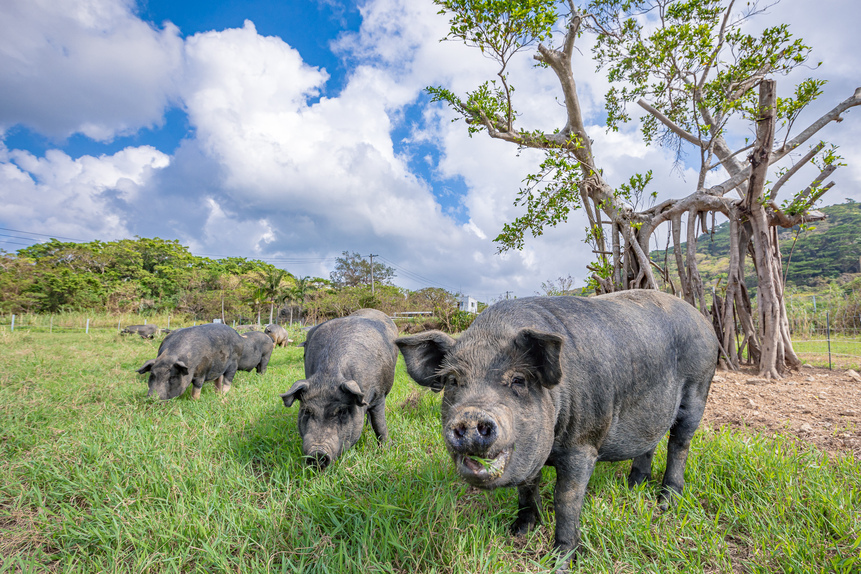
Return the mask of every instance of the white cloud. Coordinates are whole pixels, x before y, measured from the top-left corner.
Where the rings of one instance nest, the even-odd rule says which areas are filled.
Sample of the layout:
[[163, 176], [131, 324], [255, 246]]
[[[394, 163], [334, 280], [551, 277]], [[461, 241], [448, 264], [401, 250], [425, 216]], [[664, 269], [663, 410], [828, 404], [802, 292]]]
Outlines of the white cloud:
[[[362, 4], [362, 30], [341, 36], [334, 45], [351, 70], [340, 94], [323, 96], [330, 73], [305, 63], [301, 54], [282, 38], [261, 36], [250, 21], [241, 28], [199, 33], [183, 41], [170, 23], [159, 31], [135, 18], [129, 3], [118, 0], [73, 0], [58, 8], [42, 0], [0, 5], [0, 130], [19, 121], [58, 138], [79, 131], [99, 140], [161, 122], [165, 105], [176, 100], [187, 113], [192, 133], [170, 156], [149, 147], [128, 148], [111, 156], [73, 158], [54, 150], [41, 157], [0, 147], [0, 221], [30, 221], [29, 229], [45, 228], [70, 236], [111, 238], [126, 235], [177, 237], [197, 253], [318, 258], [337, 256], [343, 251], [373, 252], [434, 282], [488, 300], [510, 290], [523, 297], [539, 290], [541, 281], [571, 274], [582, 281], [595, 254], [582, 241], [586, 224], [583, 213], [571, 213], [568, 222], [527, 241], [524, 251], [499, 255], [492, 239], [523, 210], [512, 203], [525, 175], [536, 170], [541, 154], [479, 135], [470, 139], [462, 123], [451, 124], [452, 113], [438, 105], [425, 108], [421, 121], [410, 115], [425, 86], [441, 85], [462, 93], [495, 74], [491, 60], [457, 42], [439, 42], [449, 26], [430, 1], [372, 0]], [[599, 125], [606, 80], [583, 49], [574, 62], [583, 105], [590, 123], [595, 152], [609, 181], [616, 186], [634, 173], [653, 169], [660, 199], [689, 192], [697, 177], [691, 170], [675, 171], [671, 152], [644, 145], [634, 130], [607, 133]], [[523, 125], [550, 131], [564, 120], [552, 72], [533, 68], [532, 52], [523, 52], [510, 67]], [[459, 223], [439, 204], [431, 185], [463, 180], [467, 191], [458, 204]], [[439, 159], [428, 182], [410, 169], [410, 145], [437, 147]], [[842, 93], [853, 69], [840, 64], [831, 72]], [[392, 135], [416, 120], [403, 153]], [[857, 139], [861, 128], [852, 116], [839, 129]], [[293, 272], [326, 276], [329, 271], [323, 263]], [[858, 144], [846, 137], [843, 144], [853, 158], [861, 157]], [[844, 177], [857, 185], [861, 176], [857, 161]], [[425, 285], [400, 276], [398, 283], [413, 288]]]
[[41, 159], [25, 151], [0, 149], [0, 220], [26, 229], [78, 238], [121, 238], [129, 235], [128, 216], [122, 206], [128, 202], [141, 200], [143, 187], [156, 171], [169, 165], [169, 156], [149, 146], [136, 148], [127, 148], [109, 156], [72, 158], [59, 150], [49, 150]]
[[130, 13], [130, 3], [112, 0], [6, 0], [0, 4], [0, 120], [0, 134], [14, 124], [22, 124], [55, 138], [64, 138], [77, 132], [99, 141], [111, 140], [116, 134], [130, 134], [141, 128], [161, 124], [165, 107], [175, 99], [175, 80], [180, 76], [182, 41], [175, 26], [168, 24], [161, 30], [154, 29]]

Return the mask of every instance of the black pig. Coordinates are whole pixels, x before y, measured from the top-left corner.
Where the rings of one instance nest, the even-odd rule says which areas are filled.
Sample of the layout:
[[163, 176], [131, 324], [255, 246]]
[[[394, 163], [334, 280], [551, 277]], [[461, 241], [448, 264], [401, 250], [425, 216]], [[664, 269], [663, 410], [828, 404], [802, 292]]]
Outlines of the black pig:
[[157, 358], [147, 362], [136, 372], [143, 373], [150, 372], [148, 384], [149, 388], [148, 396], [155, 395], [164, 400], [180, 396], [185, 392], [189, 385], [193, 385], [192, 398], [199, 398], [204, 381], [214, 380], [217, 391], [226, 393], [229, 389], [242, 355], [243, 341], [240, 335], [231, 327], [221, 324], [205, 324], [176, 330], [163, 340]]
[[443, 437], [459, 473], [468, 483], [485, 489], [517, 485], [519, 513], [511, 528], [512, 534], [524, 534], [540, 520], [539, 479], [544, 464], [556, 467], [555, 506], [556, 528], [554, 549], [565, 555], [580, 545], [579, 522], [585, 491], [596, 462], [634, 459], [628, 482], [632, 487], [651, 477], [651, 463], [657, 443], [669, 431], [667, 466], [661, 490], [661, 500], [683, 491], [684, 469], [691, 439], [701, 420], [718, 357], [718, 342], [712, 326], [691, 304], [657, 291], [627, 291], [598, 297], [537, 297], [498, 302], [483, 312], [457, 341], [438, 331], [396, 339], [411, 377], [418, 383], [444, 393], [441, 410]]
[[303, 439], [302, 449], [308, 463], [324, 468], [356, 443], [361, 435], [366, 412], [380, 444], [389, 440], [385, 416], [385, 400], [392, 387], [398, 351], [394, 344], [398, 329], [384, 313], [370, 309], [362, 309], [347, 317], [330, 320], [311, 329], [306, 337], [304, 362], [306, 379], [295, 382], [288, 392], [280, 395], [285, 406], [290, 407], [296, 399], [301, 403], [298, 419], [298, 430]]
[[267, 335], [261, 332], [251, 331], [240, 336], [243, 342], [242, 356], [238, 364], [238, 370], [249, 371], [256, 369], [258, 374], [265, 374], [267, 366], [272, 354], [274, 347], [273, 340]]
[[121, 331], [121, 334], [137, 334], [144, 338], [148, 338], [152, 339], [158, 331], [157, 325], [151, 324], [145, 325], [129, 325]]

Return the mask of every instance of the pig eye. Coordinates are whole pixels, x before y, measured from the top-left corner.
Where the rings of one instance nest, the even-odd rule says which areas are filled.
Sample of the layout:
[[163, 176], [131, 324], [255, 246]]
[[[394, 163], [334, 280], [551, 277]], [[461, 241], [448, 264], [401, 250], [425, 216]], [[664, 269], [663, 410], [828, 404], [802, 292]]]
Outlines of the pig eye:
[[445, 377], [445, 384], [448, 386], [457, 386], [458, 382], [457, 378], [454, 374], [450, 374]]
[[511, 379], [510, 386], [517, 394], [521, 395], [526, 392], [526, 380], [523, 376], [519, 375], [514, 375]]

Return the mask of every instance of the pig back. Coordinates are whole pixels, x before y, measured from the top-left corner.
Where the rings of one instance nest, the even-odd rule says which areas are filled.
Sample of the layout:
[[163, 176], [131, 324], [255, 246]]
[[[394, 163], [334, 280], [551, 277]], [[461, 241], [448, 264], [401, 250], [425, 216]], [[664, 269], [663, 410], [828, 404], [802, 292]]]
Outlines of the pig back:
[[391, 390], [398, 350], [394, 344], [397, 328], [393, 329], [384, 322], [378, 319], [354, 315], [330, 320], [317, 326], [309, 332], [305, 344], [305, 372], [307, 379], [313, 376], [333, 382], [348, 380], [355, 380], [364, 391], [374, 390], [377, 396], [386, 394]]
[[195, 378], [202, 377], [206, 380], [213, 380], [225, 372], [231, 364], [238, 364], [242, 355], [243, 341], [240, 335], [231, 327], [221, 324], [206, 324], [185, 328], [171, 333], [169, 337], [165, 338], [159, 350], [159, 359], [163, 356], [173, 361], [180, 360], [184, 361], [193, 372]]

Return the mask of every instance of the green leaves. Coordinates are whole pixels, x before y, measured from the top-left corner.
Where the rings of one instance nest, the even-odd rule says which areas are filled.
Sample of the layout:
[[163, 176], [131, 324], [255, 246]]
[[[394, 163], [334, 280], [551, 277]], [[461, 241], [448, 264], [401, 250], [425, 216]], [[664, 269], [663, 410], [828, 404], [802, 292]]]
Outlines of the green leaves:
[[[755, 118], [757, 106], [755, 89], [762, 78], [787, 73], [807, 60], [810, 49], [802, 40], [793, 38], [785, 24], [769, 27], [757, 35], [747, 34], [741, 26], [758, 11], [754, 5], [746, 6], [741, 13], [727, 13], [728, 3], [724, 0], [594, 0], [587, 6], [595, 21], [592, 29], [599, 34], [593, 52], [599, 68], [605, 68], [613, 85], [606, 96], [608, 127], [614, 130], [631, 119], [626, 110], [628, 104], [644, 98], [679, 128], [704, 140], [720, 135], [731, 114], [739, 114], [748, 119]], [[822, 81], [808, 79], [796, 88], [795, 96], [778, 103], [778, 116], [788, 128], [803, 108], [819, 95]], [[647, 143], [656, 138], [675, 141], [679, 134], [647, 114], [643, 119], [642, 132]]]
[[548, 39], [552, 33], [552, 27], [558, 19], [556, 11], [556, 2], [552, 0], [436, 0], [436, 4], [442, 7], [440, 14], [449, 14], [451, 27], [446, 39], [459, 39], [467, 45], [477, 47], [486, 55], [502, 63], [506, 62], [517, 51], [536, 42]]
[[522, 249], [526, 232], [530, 232], [533, 237], [541, 236], [545, 227], [553, 227], [566, 221], [570, 211], [582, 207], [579, 189], [581, 173], [580, 164], [569, 150], [561, 149], [548, 149], [538, 173], [528, 175], [524, 180], [526, 187], [521, 188], [514, 203], [526, 207], [527, 212], [510, 224], [505, 224], [502, 231], [494, 240], [499, 246], [498, 251], [503, 252], [512, 249]]

